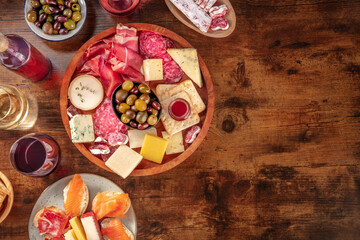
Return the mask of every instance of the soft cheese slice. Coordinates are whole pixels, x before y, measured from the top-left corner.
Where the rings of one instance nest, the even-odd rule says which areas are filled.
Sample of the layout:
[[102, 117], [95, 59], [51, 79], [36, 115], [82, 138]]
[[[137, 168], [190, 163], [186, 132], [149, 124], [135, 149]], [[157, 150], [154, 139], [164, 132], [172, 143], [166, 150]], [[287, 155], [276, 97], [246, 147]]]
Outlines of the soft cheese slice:
[[68, 231], [64, 234], [64, 236], [65, 240], [78, 240], [73, 229], [72, 229]]
[[[161, 101], [162, 109], [161, 119], [166, 131], [169, 135], [172, 135], [183, 130], [200, 122], [200, 118], [196, 111], [195, 111], [191, 100], [188, 94], [184, 91], [182, 91], [165, 100]], [[190, 104], [191, 108], [191, 112], [189, 116], [186, 120], [182, 121], [177, 121], [175, 120], [169, 115], [168, 110], [169, 105], [175, 98], [180, 98], [184, 99]]]
[[75, 115], [69, 122], [70, 126], [72, 141], [72, 142], [76, 143], [80, 143], [93, 142], [95, 139], [92, 116], [90, 115], [85, 115], [77, 114], [79, 115]]
[[145, 136], [143, 145], [141, 149], [140, 154], [146, 159], [160, 164], [162, 161], [168, 144], [168, 140], [155, 136], [148, 134], [145, 135]]
[[94, 109], [102, 102], [104, 95], [103, 87], [100, 81], [96, 78], [90, 75], [81, 75], [73, 79], [68, 89], [68, 96], [72, 104], [77, 108], [85, 111]]
[[142, 146], [143, 144], [144, 138], [147, 133], [151, 135], [157, 136], [157, 133], [156, 128], [149, 128], [151, 129], [143, 130], [129, 130], [128, 132], [129, 142], [130, 148], [138, 148]]
[[197, 53], [197, 50], [192, 48], [183, 48], [181, 49], [167, 49], [167, 51], [174, 60], [181, 68], [186, 74], [188, 76], [201, 88], [203, 85], [200, 69]]
[[142, 160], [142, 156], [138, 153], [127, 146], [125, 145], [120, 145], [120, 146], [113, 154], [105, 163], [106, 167], [107, 166], [116, 173], [122, 177], [125, 178], [130, 174], [141, 161]]
[[169, 135], [167, 132], [163, 131], [162, 130], [162, 134], [163, 138], [168, 140], [169, 141], [166, 149], [166, 153], [167, 155], [179, 153], [184, 152], [183, 136], [181, 131], [173, 135]]
[[163, 68], [162, 59], [147, 59], [143, 61], [143, 66], [144, 76], [146, 81], [152, 81], [163, 80]]
[[73, 229], [77, 239], [80, 240], [87, 240], [86, 237], [82, 224], [79, 218], [78, 217], [74, 217], [69, 221], [72, 228]]

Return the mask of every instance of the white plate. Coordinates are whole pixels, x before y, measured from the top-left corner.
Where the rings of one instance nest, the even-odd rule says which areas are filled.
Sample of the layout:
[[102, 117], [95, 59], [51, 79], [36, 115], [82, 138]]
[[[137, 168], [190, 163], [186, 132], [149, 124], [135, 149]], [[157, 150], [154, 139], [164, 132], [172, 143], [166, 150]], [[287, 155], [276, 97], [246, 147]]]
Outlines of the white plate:
[[[33, 208], [31, 214], [28, 225], [29, 237], [30, 240], [43, 240], [43, 237], [39, 235], [39, 230], [33, 225], [33, 220], [37, 212], [46, 206], [54, 206], [63, 209], [63, 190], [68, 183], [73, 177], [73, 175], [70, 175], [59, 180], [51, 185], [45, 189], [38, 199]], [[98, 192], [111, 191], [118, 191], [124, 193], [124, 191], [116, 185], [116, 184], [105, 178], [97, 175], [91, 174], [80, 174], [80, 175], [87, 186], [89, 191], [90, 199], [88, 207], [86, 212], [90, 211], [93, 198], [95, 197]], [[119, 218], [124, 225], [133, 233], [136, 240], [137, 229], [137, 225], [135, 213], [132, 205], [126, 214], [125, 214], [124, 218]]]

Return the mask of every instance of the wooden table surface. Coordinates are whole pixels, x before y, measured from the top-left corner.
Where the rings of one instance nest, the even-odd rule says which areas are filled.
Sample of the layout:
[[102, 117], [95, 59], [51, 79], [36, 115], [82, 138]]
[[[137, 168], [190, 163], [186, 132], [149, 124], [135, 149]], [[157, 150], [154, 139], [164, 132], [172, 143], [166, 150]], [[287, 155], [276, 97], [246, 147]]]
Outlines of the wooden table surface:
[[[36, 97], [39, 108], [39, 116], [35, 126], [28, 131], [0, 131], [0, 168], [10, 179], [14, 187], [15, 199], [14, 206], [9, 216], [0, 226], [0, 239], [28, 239], [27, 225], [32, 207], [43, 190], [49, 185], [65, 176], [76, 173], [94, 173], [109, 178], [130, 194], [138, 222], [138, 239], [359, 239], [360, 233], [360, 26], [360, 1], [329, 1], [285, 0], [281, 1], [249, 0], [232, 1], [237, 17], [237, 28], [231, 36], [223, 39], [212, 39], [199, 34], [179, 22], [169, 11], [163, 1], [145, 0], [134, 14], [125, 18], [111, 16], [101, 8], [97, 0], [88, 0], [89, 10], [85, 27], [75, 38], [64, 42], [49, 42], [39, 38], [31, 32], [24, 20], [23, 1], [17, 0], [12, 1], [0, 0], [0, 31], [6, 34], [16, 33], [24, 37], [51, 59], [54, 69], [50, 79], [35, 83], [24, 79], [0, 66], [0, 84], [14, 84], [22, 90]], [[113, 26], [119, 22], [142, 22], [156, 24], [167, 28], [181, 35], [197, 49], [209, 68], [215, 88], [215, 113], [208, 135], [195, 153], [179, 166], [164, 173], [145, 177], [129, 177], [125, 180], [94, 165], [81, 155], [66, 134], [61, 120], [59, 108], [59, 95], [61, 82], [65, 69], [78, 48], [89, 38], [103, 30]], [[8, 158], [9, 148], [15, 140], [29, 132], [44, 132], [54, 137], [61, 147], [61, 162], [55, 172], [44, 178], [31, 178], [20, 174], [11, 167]]]

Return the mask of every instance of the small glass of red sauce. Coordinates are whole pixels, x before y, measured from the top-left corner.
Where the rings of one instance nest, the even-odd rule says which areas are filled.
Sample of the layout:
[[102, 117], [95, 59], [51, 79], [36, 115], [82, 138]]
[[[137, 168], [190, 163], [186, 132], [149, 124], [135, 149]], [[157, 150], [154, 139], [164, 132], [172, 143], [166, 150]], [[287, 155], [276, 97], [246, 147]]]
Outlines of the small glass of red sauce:
[[184, 99], [180, 98], [176, 98], [169, 104], [168, 109], [169, 114], [174, 120], [179, 121], [183, 121], [187, 119], [189, 117], [191, 110], [190, 104]]

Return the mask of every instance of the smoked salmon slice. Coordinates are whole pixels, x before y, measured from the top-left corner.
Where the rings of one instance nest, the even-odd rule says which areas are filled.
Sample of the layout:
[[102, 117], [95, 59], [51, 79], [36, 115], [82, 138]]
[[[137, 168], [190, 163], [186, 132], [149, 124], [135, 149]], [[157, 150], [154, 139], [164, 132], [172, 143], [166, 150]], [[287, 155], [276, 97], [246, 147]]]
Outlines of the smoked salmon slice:
[[124, 217], [125, 214], [129, 208], [131, 203], [128, 194], [124, 194], [116, 192], [112, 192], [110, 191], [108, 192], [98, 193], [94, 199], [92, 203], [92, 210], [95, 214], [97, 219], [98, 220], [104, 217]]
[[101, 223], [102, 227], [101, 231], [103, 235], [104, 236], [108, 237], [111, 240], [131, 240], [132, 233], [121, 223], [120, 219], [116, 218], [108, 218], [110, 219], [106, 219]]
[[87, 199], [86, 195], [88, 194], [87, 189], [87, 188], [80, 175], [79, 174], [75, 174], [73, 178], [64, 190], [64, 207], [66, 215], [73, 217], [79, 216], [85, 211], [87, 204], [88, 199]]

